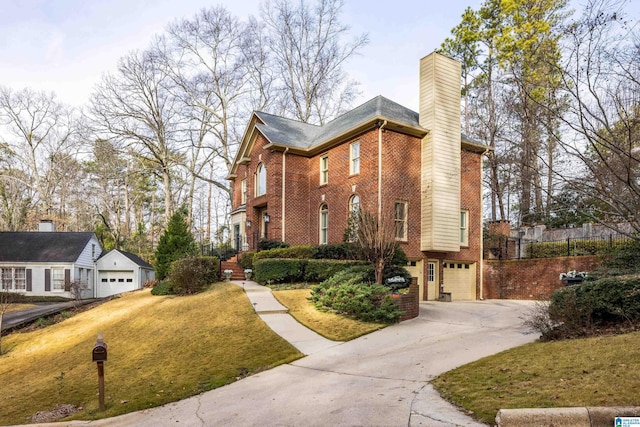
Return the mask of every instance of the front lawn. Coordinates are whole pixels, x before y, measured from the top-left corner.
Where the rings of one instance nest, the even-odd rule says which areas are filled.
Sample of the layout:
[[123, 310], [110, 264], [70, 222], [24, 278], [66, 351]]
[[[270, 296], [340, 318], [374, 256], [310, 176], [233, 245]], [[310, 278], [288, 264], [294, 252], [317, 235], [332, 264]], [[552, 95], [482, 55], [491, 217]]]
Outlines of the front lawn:
[[[148, 290], [127, 294], [47, 328], [26, 333], [15, 333], [3, 338], [3, 349], [8, 350], [0, 359], [0, 425], [27, 423], [37, 411], [50, 410], [60, 404], [71, 404], [85, 408], [74, 418], [90, 419], [110, 417], [175, 401], [227, 384], [247, 375], [295, 360], [303, 355], [276, 334], [258, 317], [240, 287], [219, 282], [203, 293], [187, 297], [152, 296]], [[105, 364], [106, 411], [98, 413], [97, 370], [90, 357], [99, 330], [108, 346], [108, 360]]]
[[273, 291], [274, 295], [279, 302], [289, 308], [289, 312], [297, 321], [321, 335], [329, 339], [337, 341], [348, 341], [388, 326], [388, 324], [382, 323], [366, 322], [350, 319], [336, 314], [319, 311], [308, 299], [311, 293], [311, 289], [297, 289], [293, 290], [287, 290]]
[[471, 412], [480, 420], [492, 425], [499, 409], [518, 408], [573, 407], [598, 406], [640, 406], [640, 336], [639, 332], [620, 335], [541, 343], [537, 342], [503, 352], [480, 360], [445, 373], [432, 382], [445, 398]]

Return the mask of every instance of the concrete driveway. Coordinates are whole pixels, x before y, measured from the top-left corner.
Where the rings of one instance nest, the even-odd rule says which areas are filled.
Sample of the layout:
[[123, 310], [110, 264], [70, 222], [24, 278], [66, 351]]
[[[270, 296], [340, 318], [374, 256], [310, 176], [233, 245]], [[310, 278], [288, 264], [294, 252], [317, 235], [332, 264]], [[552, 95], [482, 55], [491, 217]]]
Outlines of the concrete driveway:
[[100, 421], [64, 423], [66, 425], [155, 426], [430, 426], [479, 425], [443, 400], [433, 390], [429, 382], [436, 376], [453, 368], [506, 349], [534, 341], [537, 337], [522, 327], [520, 318], [532, 303], [521, 301], [491, 300], [477, 302], [421, 303], [419, 317], [313, 354], [296, 361], [244, 379], [229, 385], [176, 403]]

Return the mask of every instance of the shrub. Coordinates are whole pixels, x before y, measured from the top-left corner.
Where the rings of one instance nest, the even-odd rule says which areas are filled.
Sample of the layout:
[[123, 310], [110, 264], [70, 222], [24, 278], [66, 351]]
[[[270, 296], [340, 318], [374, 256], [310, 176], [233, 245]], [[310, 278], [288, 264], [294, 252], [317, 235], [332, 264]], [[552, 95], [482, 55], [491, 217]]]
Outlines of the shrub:
[[542, 334], [542, 340], [580, 337], [596, 334], [600, 328], [617, 328], [635, 327], [640, 324], [640, 278], [634, 277], [610, 277], [592, 281], [586, 281], [581, 284], [560, 289], [552, 294], [547, 313], [547, 319], [539, 312], [524, 322]]
[[357, 248], [351, 243], [340, 243], [338, 244], [319, 245], [314, 247], [314, 251], [312, 257], [316, 259], [325, 259], [346, 260], [357, 259]]
[[285, 248], [290, 246], [285, 242], [280, 241], [276, 240], [271, 240], [263, 239], [258, 242], [258, 251], [268, 250], [270, 249]]
[[255, 261], [254, 268], [255, 280], [259, 283], [263, 284], [274, 283], [293, 282], [302, 280], [305, 265], [307, 261], [299, 259], [263, 259]]
[[152, 288], [151, 293], [153, 295], [174, 295], [175, 293], [173, 290], [172, 283], [168, 281], [160, 281]]
[[253, 259], [254, 263], [261, 259], [279, 258], [296, 259], [310, 259], [314, 250], [313, 246], [293, 246], [295, 247], [278, 248], [261, 251], [254, 254]]
[[640, 241], [636, 240], [629, 240], [615, 247], [611, 252], [610, 256], [606, 257], [604, 261], [603, 266], [607, 268], [617, 270], [624, 273], [640, 272]]
[[337, 273], [355, 265], [366, 265], [361, 261], [347, 261], [332, 259], [311, 259], [306, 262], [303, 278], [305, 282], [321, 282], [328, 279]]
[[190, 257], [172, 262], [170, 273], [170, 280], [173, 286], [174, 292], [179, 295], [195, 294], [202, 291], [210, 284], [219, 280], [219, 260], [214, 257]]
[[368, 266], [354, 266], [341, 271], [313, 288], [310, 299], [319, 309], [331, 311], [364, 321], [395, 322], [402, 313], [392, 299], [390, 293], [390, 289], [384, 286], [372, 283], [372, 279], [375, 275], [374, 268]]
[[257, 253], [252, 251], [248, 251], [243, 253], [239, 256], [239, 262], [240, 266], [244, 269], [253, 269], [253, 259], [255, 253]]

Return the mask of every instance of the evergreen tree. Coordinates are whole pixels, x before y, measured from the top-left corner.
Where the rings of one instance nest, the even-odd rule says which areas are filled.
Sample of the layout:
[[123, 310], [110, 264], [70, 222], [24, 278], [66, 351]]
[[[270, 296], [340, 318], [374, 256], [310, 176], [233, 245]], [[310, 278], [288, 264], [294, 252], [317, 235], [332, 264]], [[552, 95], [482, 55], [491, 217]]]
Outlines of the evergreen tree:
[[155, 254], [156, 258], [155, 270], [157, 279], [162, 280], [168, 276], [170, 268], [172, 262], [189, 256], [194, 254], [196, 250], [196, 245], [195, 240], [190, 230], [186, 220], [186, 209], [182, 208], [173, 214], [165, 231], [160, 238]]

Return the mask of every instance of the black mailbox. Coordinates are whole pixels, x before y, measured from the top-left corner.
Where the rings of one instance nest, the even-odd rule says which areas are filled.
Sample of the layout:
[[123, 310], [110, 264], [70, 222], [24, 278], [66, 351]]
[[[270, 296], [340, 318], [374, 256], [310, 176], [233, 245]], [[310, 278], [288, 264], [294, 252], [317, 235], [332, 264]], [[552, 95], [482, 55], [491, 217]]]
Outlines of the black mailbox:
[[96, 362], [103, 362], [107, 360], [107, 347], [106, 343], [98, 341], [95, 345], [92, 352], [93, 361]]

